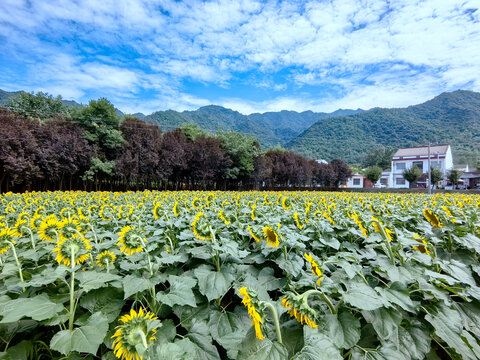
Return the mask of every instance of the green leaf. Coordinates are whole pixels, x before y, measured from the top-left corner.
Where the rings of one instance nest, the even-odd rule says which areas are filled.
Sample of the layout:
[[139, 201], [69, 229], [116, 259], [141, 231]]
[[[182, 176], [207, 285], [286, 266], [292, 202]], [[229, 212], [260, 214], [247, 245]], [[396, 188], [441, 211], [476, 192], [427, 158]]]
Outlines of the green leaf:
[[42, 294], [31, 298], [20, 298], [13, 300], [11, 300], [7, 303], [0, 306], [0, 315], [4, 316], [0, 323], [4, 323], [15, 322], [26, 316], [38, 321], [46, 320], [54, 316], [59, 312], [63, 310], [63, 305], [61, 304], [52, 302], [46, 294]]
[[375, 290], [392, 303], [399, 305], [403, 309], [407, 311], [414, 312], [415, 310], [415, 304], [410, 298], [408, 290], [406, 286], [398, 282], [394, 282], [387, 288], [376, 287]]
[[6, 360], [22, 360], [26, 359], [31, 358], [30, 354], [32, 353], [34, 345], [32, 341], [28, 340], [22, 340], [22, 341], [15, 345], [16, 346], [9, 347], [7, 351], [6, 352], [6, 356], [2, 357], [0, 353], [0, 358]]
[[463, 329], [461, 318], [458, 312], [445, 306], [443, 306], [438, 309], [437, 315], [427, 314], [425, 318], [435, 329], [435, 334], [443, 340], [448, 346], [454, 350], [465, 359], [476, 359], [475, 355], [465, 341], [461, 337]]
[[236, 358], [239, 349], [242, 341], [248, 329], [236, 314], [229, 312], [224, 312], [216, 311], [211, 313], [208, 325], [213, 339], [226, 349], [230, 358]]
[[99, 312], [92, 315], [86, 325], [72, 330], [63, 330], [55, 334], [51, 340], [50, 345], [51, 348], [65, 355], [73, 351], [84, 353], [89, 353], [96, 355], [98, 348], [105, 338], [108, 328], [108, 320]]
[[305, 325], [304, 330], [304, 340], [305, 344], [301, 351], [294, 356], [291, 360], [344, 360], [340, 353], [337, 347], [332, 343], [330, 339], [323, 334], [317, 331], [317, 329], [311, 329]]
[[180, 305], [188, 305], [194, 307], [196, 306], [195, 296], [194, 295], [192, 289], [196, 284], [197, 280], [191, 277], [185, 276], [181, 276], [169, 275], [168, 280], [170, 284], [170, 291], [166, 294], [162, 292], [157, 293], [156, 298], [161, 302], [169, 306]]
[[106, 283], [116, 280], [120, 280], [120, 276], [104, 272], [90, 271], [83, 272], [79, 272], [76, 277], [80, 282], [80, 286], [85, 292], [89, 292], [91, 290], [97, 289], [105, 286]]
[[171, 360], [184, 360], [195, 359], [195, 347], [193, 343], [188, 339], [184, 339], [173, 342], [175, 343], [161, 343], [154, 347], [148, 353], [152, 355], [148, 358], [154, 359]]
[[427, 330], [421, 323], [417, 322], [417, 324], [415, 325], [403, 327], [399, 327], [399, 331], [400, 349], [405, 356], [406, 357], [410, 356], [413, 359], [421, 359], [425, 358], [425, 355], [430, 351], [431, 347], [431, 339]]
[[212, 339], [210, 335], [208, 326], [203, 322], [195, 322], [190, 329], [186, 336], [195, 346], [195, 350], [196, 354], [195, 359], [206, 360], [219, 360], [220, 357], [216, 348], [212, 343]]
[[390, 342], [394, 344], [398, 347], [399, 342], [398, 335], [398, 330], [400, 323], [402, 320], [402, 314], [394, 309], [387, 309], [383, 307], [382, 308], [370, 311], [362, 311], [362, 315], [363, 315], [366, 321], [372, 324], [378, 336], [382, 343], [386, 341]]
[[144, 277], [139, 277], [136, 275], [128, 275], [123, 278], [124, 299], [128, 298], [132, 295], [142, 292], [150, 288], [151, 284], [148, 279], [142, 278]]
[[199, 289], [200, 293], [201, 293], [207, 297], [209, 301], [216, 299], [224, 295], [230, 287], [231, 283], [233, 280], [233, 275], [229, 272], [225, 266], [221, 268], [221, 272], [213, 271], [213, 268], [207, 265], [202, 265], [195, 269], [194, 273], [198, 280]]
[[168, 343], [174, 340], [174, 339], [176, 335], [176, 327], [172, 320], [170, 319], [164, 319], [166, 320], [162, 320], [161, 325], [157, 330], [156, 335], [157, 341], [155, 342], [162, 344]]
[[104, 288], [100, 289], [94, 290], [82, 296], [80, 302], [80, 306], [88, 310], [92, 314], [99, 311], [106, 317], [109, 322], [115, 321], [118, 317], [120, 313], [125, 302], [123, 299], [122, 292], [120, 289], [110, 288]]
[[355, 345], [360, 338], [360, 321], [348, 312], [342, 312], [339, 314], [331, 314], [324, 317], [325, 322], [324, 327], [321, 331], [324, 334], [329, 337], [330, 341], [340, 348], [348, 349]]
[[353, 306], [362, 310], [374, 310], [379, 308], [389, 302], [384, 300], [374, 289], [367, 285], [363, 283], [355, 283], [350, 285], [348, 291], [343, 294], [343, 301]]
[[260, 340], [256, 338], [255, 331], [251, 327], [242, 343], [241, 348], [238, 355], [238, 360], [285, 360], [288, 356], [288, 352], [286, 348], [282, 345], [277, 342], [273, 342], [267, 338]]

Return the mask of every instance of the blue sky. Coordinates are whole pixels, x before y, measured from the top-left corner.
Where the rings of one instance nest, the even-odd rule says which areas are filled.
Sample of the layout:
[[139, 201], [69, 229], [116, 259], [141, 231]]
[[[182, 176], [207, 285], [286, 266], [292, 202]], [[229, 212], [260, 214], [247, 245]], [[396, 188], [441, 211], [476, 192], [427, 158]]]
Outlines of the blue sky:
[[338, 108], [401, 107], [423, 102], [445, 91], [460, 89], [480, 91], [480, 0], [440, 0], [418, 1], [413, 0], [254, 1], [83, 0], [0, 0], [0, 88], [6, 90], [43, 91], [85, 103], [90, 99], [105, 96], [124, 112], [150, 112], [165, 109], [186, 110], [210, 104], [217, 104], [245, 113], [286, 110], [333, 111]]

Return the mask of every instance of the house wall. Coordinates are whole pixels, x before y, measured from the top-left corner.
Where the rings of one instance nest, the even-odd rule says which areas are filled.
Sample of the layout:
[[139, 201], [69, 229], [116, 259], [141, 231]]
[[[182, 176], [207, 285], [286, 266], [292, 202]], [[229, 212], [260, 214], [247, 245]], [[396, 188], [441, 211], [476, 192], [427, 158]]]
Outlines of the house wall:
[[[352, 177], [348, 179], [347, 183], [347, 187], [352, 188], [363, 188], [364, 186], [364, 179], [363, 175], [353, 175]], [[357, 181], [354, 181], [354, 179], [357, 179]]]
[[[409, 182], [405, 180], [405, 184], [401, 184], [403, 177], [403, 171], [406, 169], [410, 169], [415, 164], [422, 164], [422, 173], [428, 173], [428, 156], [411, 156], [398, 158], [397, 156], [392, 159], [392, 172], [390, 177], [391, 183], [391, 187], [396, 188], [409, 188]], [[431, 166], [439, 168], [445, 176], [453, 167], [453, 159], [451, 149], [452, 148], [448, 147], [446, 154], [430, 154], [430, 158]]]

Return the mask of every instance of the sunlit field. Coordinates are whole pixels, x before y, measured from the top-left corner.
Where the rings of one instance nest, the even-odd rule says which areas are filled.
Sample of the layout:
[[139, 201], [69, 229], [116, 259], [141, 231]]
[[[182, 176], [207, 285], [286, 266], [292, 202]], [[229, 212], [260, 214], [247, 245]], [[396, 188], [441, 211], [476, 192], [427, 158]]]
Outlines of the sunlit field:
[[480, 195], [375, 194], [311, 192], [165, 192], [145, 191], [123, 193], [101, 192], [47, 192], [1, 195], [0, 220], [0, 354], [9, 359], [256, 359], [473, 359], [480, 358]]

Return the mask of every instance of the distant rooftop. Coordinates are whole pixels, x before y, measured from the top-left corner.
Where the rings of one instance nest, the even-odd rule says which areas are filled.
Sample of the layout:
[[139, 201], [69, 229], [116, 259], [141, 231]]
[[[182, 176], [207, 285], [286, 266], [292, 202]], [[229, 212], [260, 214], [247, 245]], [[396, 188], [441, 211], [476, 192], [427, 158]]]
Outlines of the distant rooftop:
[[[428, 146], [422, 146], [420, 147], [406, 148], [400, 149], [392, 156], [394, 157], [418, 156], [428, 156]], [[450, 145], [446, 144], [440, 145], [434, 145], [430, 146], [430, 155], [434, 155], [438, 153], [440, 155], [445, 155], [447, 152]]]

